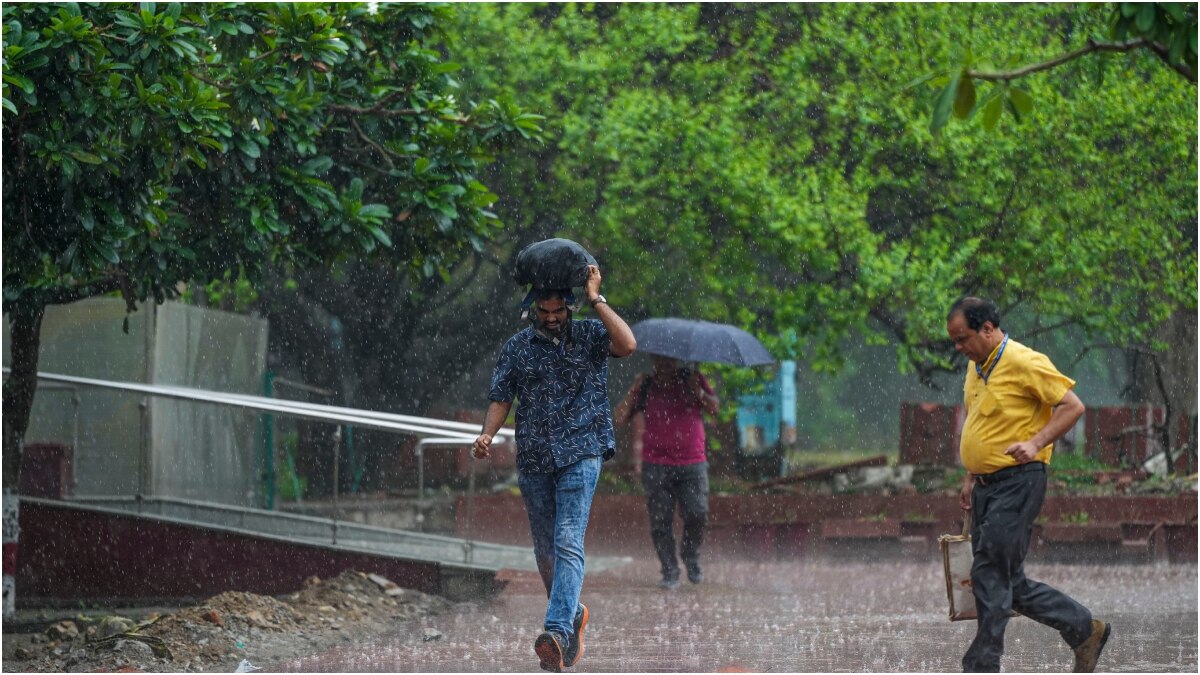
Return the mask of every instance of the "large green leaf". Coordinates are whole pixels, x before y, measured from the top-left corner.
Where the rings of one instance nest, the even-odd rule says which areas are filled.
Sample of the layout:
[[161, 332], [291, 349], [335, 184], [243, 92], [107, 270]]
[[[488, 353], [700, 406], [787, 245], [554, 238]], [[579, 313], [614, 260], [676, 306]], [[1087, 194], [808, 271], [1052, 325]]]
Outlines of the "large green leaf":
[[1136, 25], [1139, 31], [1144, 34], [1148, 34], [1154, 26], [1157, 15], [1157, 11], [1155, 3], [1146, 3], [1141, 4], [1136, 15]]
[[936, 132], [946, 125], [957, 99], [958, 89], [963, 79], [960, 75], [952, 78], [941, 91], [935, 101], [930, 123], [930, 130]]
[[369, 226], [368, 229], [375, 238], [382, 244], [387, 247], [392, 247], [392, 242], [389, 236], [380, 228], [376, 226]]
[[954, 103], [954, 115], [960, 119], [964, 119], [968, 117], [975, 107], [976, 101], [976, 90], [972, 79], [964, 73], [955, 96]]
[[252, 159], [257, 159], [261, 157], [262, 151], [258, 144], [253, 139], [240, 135], [235, 137], [234, 141], [238, 149], [248, 157]]
[[1022, 115], [1027, 115], [1033, 111], [1033, 100], [1031, 95], [1023, 90], [1015, 87], [1009, 87], [1009, 97], [1013, 105]]
[[983, 106], [982, 121], [984, 128], [990, 131], [995, 128], [1001, 116], [1003, 109], [1003, 99], [999, 96], [994, 96]]

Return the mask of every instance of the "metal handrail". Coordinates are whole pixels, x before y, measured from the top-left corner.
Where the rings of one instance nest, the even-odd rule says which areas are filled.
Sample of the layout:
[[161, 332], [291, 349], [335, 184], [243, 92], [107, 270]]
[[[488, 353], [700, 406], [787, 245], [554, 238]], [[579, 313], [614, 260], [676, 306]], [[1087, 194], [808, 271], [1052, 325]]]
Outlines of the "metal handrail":
[[[418, 441], [414, 449], [414, 453], [418, 460], [418, 499], [424, 498], [424, 447], [437, 446], [450, 447], [466, 445], [461, 438], [447, 438], [424, 438]], [[498, 439], [491, 447], [496, 447], [502, 445], [506, 442], [504, 439]], [[474, 459], [473, 453], [470, 459]]]
[[[388, 431], [425, 436], [455, 436], [473, 442], [477, 433], [468, 433], [467, 429], [478, 432], [478, 425], [426, 418], [305, 403], [169, 385], [152, 385], [87, 378], [43, 372], [38, 372], [37, 377], [42, 380], [149, 394], [196, 401], [234, 405], [256, 410], [282, 413], [303, 418], [345, 423]], [[512, 436], [514, 432], [504, 429], [496, 434]], [[7, 373], [11, 370], [4, 367], [3, 372]]]
[[[453, 438], [425, 438], [418, 441], [414, 450], [418, 460], [418, 508], [424, 498], [424, 448], [428, 446], [456, 446], [465, 444], [460, 440]], [[472, 531], [473, 509], [474, 511], [473, 499], [475, 491], [475, 470], [473, 466], [469, 468], [468, 477], [466, 531], [469, 535]], [[465, 560], [469, 562], [473, 560], [473, 543], [469, 536], [464, 541], [464, 550]], [[492, 447], [505, 444], [506, 439], [497, 438]], [[418, 522], [423, 522], [423, 515], [419, 510], [416, 518]], [[472, 463], [475, 459], [473, 452], [469, 456]]]
[[[482, 426], [477, 423], [469, 423], [425, 417], [398, 414], [297, 401], [287, 399], [269, 398], [243, 394], [222, 392], [219, 394], [230, 399], [252, 403], [272, 402], [284, 404], [301, 411], [323, 411], [332, 414], [354, 415], [358, 419], [366, 418], [403, 423], [415, 423], [443, 428], [443, 432], [448, 434], [469, 433], [473, 441]], [[515, 437], [515, 431], [509, 428], [501, 428], [495, 436]], [[167, 390], [187, 391], [190, 389], [173, 385], [155, 385]]]
[[[480, 429], [480, 424], [461, 422], [425, 417], [398, 414], [297, 401], [287, 399], [269, 398], [243, 394], [221, 392], [222, 395], [235, 399], [250, 402], [280, 402], [301, 410], [324, 411], [336, 414], [352, 414], [362, 418], [368, 418], [407, 423], [425, 424], [443, 427], [447, 433], [470, 432], [473, 439]], [[515, 432], [508, 428], [502, 428], [496, 435], [514, 436]], [[187, 388], [170, 385], [156, 385], [166, 389], [187, 390]]]
[[[401, 530], [346, 521], [338, 523], [329, 518], [212, 503], [198, 500], [169, 497], [152, 497], [141, 500], [128, 496], [95, 495], [74, 498], [68, 502], [43, 498], [21, 497], [21, 502], [50, 506], [62, 506], [112, 513], [135, 513], [156, 521], [193, 525], [283, 539], [290, 542], [302, 542], [335, 546], [345, 549], [374, 553], [384, 550], [396, 553], [399, 548], [417, 548], [425, 555], [437, 556], [443, 564], [466, 565], [490, 564], [468, 555], [460, 537]], [[498, 566], [535, 570], [529, 548], [486, 542], [471, 542], [471, 552], [481, 552], [490, 558], [500, 558]], [[340, 535], [335, 542], [330, 536], [330, 529], [336, 526]]]
[[275, 377], [270, 380], [272, 387], [284, 386], [290, 388], [316, 394], [329, 400], [333, 395], [333, 391], [312, 385], [280, 377]]
[[[418, 499], [423, 498], [424, 476], [423, 449], [429, 445], [465, 445], [473, 442], [477, 436], [465, 430], [477, 431], [479, 426], [465, 423], [300, 402], [168, 385], [152, 385], [104, 380], [44, 372], [37, 372], [37, 379], [69, 386], [89, 386], [218, 404], [233, 405], [255, 410], [275, 412], [296, 417], [349, 424], [422, 437], [418, 442], [416, 452], [419, 458]], [[338, 524], [337, 454], [335, 442], [334, 461], [334, 516], [332, 520], [332, 541], [337, 544]], [[470, 471], [468, 495], [468, 524], [470, 523], [473, 492], [475, 487], [474, 471]], [[511, 440], [514, 434], [510, 429], [501, 429], [495, 436], [498, 445]], [[11, 368], [2, 368], [5, 374], [10, 374]], [[467, 554], [470, 559], [470, 545]]]

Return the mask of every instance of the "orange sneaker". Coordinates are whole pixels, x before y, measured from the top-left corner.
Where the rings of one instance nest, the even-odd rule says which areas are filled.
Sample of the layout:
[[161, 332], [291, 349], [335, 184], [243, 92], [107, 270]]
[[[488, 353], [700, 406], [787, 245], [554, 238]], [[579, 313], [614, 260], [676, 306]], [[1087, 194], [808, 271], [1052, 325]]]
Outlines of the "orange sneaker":
[[557, 673], [562, 671], [564, 666], [563, 657], [564, 650], [563, 645], [565, 641], [559, 634], [552, 631], [545, 631], [535, 640], [534, 649], [540, 661], [540, 667], [544, 670]]
[[574, 634], [569, 641], [563, 657], [563, 662], [566, 667], [572, 667], [578, 662], [584, 650], [583, 639], [583, 634], [590, 617], [587, 607], [583, 604], [579, 603], [573, 626]]

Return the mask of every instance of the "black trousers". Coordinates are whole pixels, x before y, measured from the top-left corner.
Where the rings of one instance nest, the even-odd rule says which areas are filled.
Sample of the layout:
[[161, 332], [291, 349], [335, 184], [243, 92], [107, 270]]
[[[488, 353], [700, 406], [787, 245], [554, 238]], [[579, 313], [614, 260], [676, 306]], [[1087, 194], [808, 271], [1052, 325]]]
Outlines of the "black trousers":
[[679, 567], [676, 555], [676, 543], [673, 526], [677, 502], [683, 524], [683, 531], [678, 553], [688, 567], [698, 566], [700, 548], [703, 542], [707, 523], [708, 495], [707, 461], [694, 464], [679, 466], [644, 463], [642, 478], [646, 494], [652, 540], [661, 565], [663, 579], [676, 580], [679, 576]]
[[1091, 612], [1068, 596], [1045, 584], [1030, 580], [1024, 574], [1023, 563], [1029, 549], [1033, 525], [1044, 501], [1047, 478], [1044, 465], [1038, 462], [1036, 466], [1024, 465], [983, 477], [983, 483], [977, 482], [972, 491], [972, 543], [974, 555], [971, 577], [978, 615], [976, 635], [962, 661], [964, 672], [998, 672], [1004, 645], [1004, 633], [1012, 610], [1058, 630], [1069, 646], [1075, 647], [1090, 637]]

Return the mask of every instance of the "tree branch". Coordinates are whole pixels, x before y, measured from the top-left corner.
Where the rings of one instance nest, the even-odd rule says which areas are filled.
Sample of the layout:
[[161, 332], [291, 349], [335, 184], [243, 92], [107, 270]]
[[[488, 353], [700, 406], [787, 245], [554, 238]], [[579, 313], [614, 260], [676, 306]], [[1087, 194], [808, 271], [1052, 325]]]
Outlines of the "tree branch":
[[[328, 109], [333, 112], [354, 115], [373, 115], [385, 117], [412, 117], [427, 114], [429, 110], [420, 110], [412, 108], [392, 109], [385, 109], [385, 105], [403, 92], [394, 92], [369, 109], [356, 106], [341, 104], [331, 104]], [[470, 116], [458, 117], [447, 115], [438, 115], [437, 119], [465, 126], [472, 124]]]
[[216, 81], [209, 78], [196, 72], [191, 75], [198, 80], [223, 91], [236, 91], [236, 88]]
[[1152, 41], [1147, 47], [1152, 51], [1168, 66], [1184, 77], [1193, 84], [1196, 84], [1196, 74], [1188, 65], [1182, 62], [1176, 63], [1171, 62], [1169, 56], [1169, 50], [1160, 44]]
[[1034, 73], [1049, 70], [1093, 52], [1113, 52], [1122, 53], [1141, 48], [1151, 49], [1170, 66], [1195, 85], [1195, 74], [1184, 64], [1175, 65], [1170, 63], [1167, 50], [1161, 46], [1144, 38], [1138, 38], [1124, 43], [1100, 43], [1090, 39], [1086, 46], [1059, 56], [1044, 62], [1029, 65], [1015, 70], [995, 72], [968, 70], [966, 76], [979, 80], [1008, 82]]
[[[448, 290], [443, 289], [444, 296], [441, 300], [439, 304], [444, 305], [448, 305], [454, 301], [470, 288], [477, 277], [483, 262], [482, 256], [478, 255], [472, 255], [472, 268], [456, 287]], [[455, 264], [455, 267], [461, 267], [462, 261]]]
[[1026, 335], [1033, 336], [1055, 331], [1076, 325], [1079, 321], [1072, 319], [1066, 319], [1057, 323], [1046, 326], [1036, 326], [1027, 331]]
[[[999, 212], [995, 213], [993, 222], [987, 240], [993, 240], [998, 239], [1001, 232], [1006, 223], [1006, 219], [1009, 214], [1020, 184], [1024, 174], [1018, 173], [1010, 187], [1004, 203]], [[980, 209], [986, 212], [986, 209]]]
[[373, 172], [382, 176], [390, 176], [389, 172], [375, 165], [356, 159], [350, 159], [345, 161], [351, 165]]
[[[125, 280], [120, 276], [110, 276], [72, 287], [60, 287], [45, 291], [44, 297], [46, 305], [61, 304], [66, 304], [91, 297], [95, 297], [115, 291], [123, 291]], [[132, 303], [126, 298], [127, 306], [133, 309]]]
[[330, 109], [336, 112], [341, 112], [359, 115], [368, 115], [383, 112], [397, 114], [404, 114], [411, 115], [420, 114], [414, 109], [405, 109], [393, 111], [385, 111], [386, 106], [404, 93], [399, 91], [394, 91], [378, 101], [375, 105], [369, 108], [362, 108], [354, 106], [339, 104], [330, 105]]
[[1085, 346], [1077, 353], [1075, 357], [1070, 363], [1070, 368], [1074, 368], [1091, 352], [1095, 350], [1115, 350], [1122, 351], [1123, 347], [1109, 343], [1094, 343]]
[[396, 168], [394, 163], [389, 155], [387, 150], [381, 146], [368, 136], [361, 128], [356, 119], [351, 119], [351, 123], [354, 128], [361, 139], [376, 151], [384, 160], [390, 168], [394, 170]]

